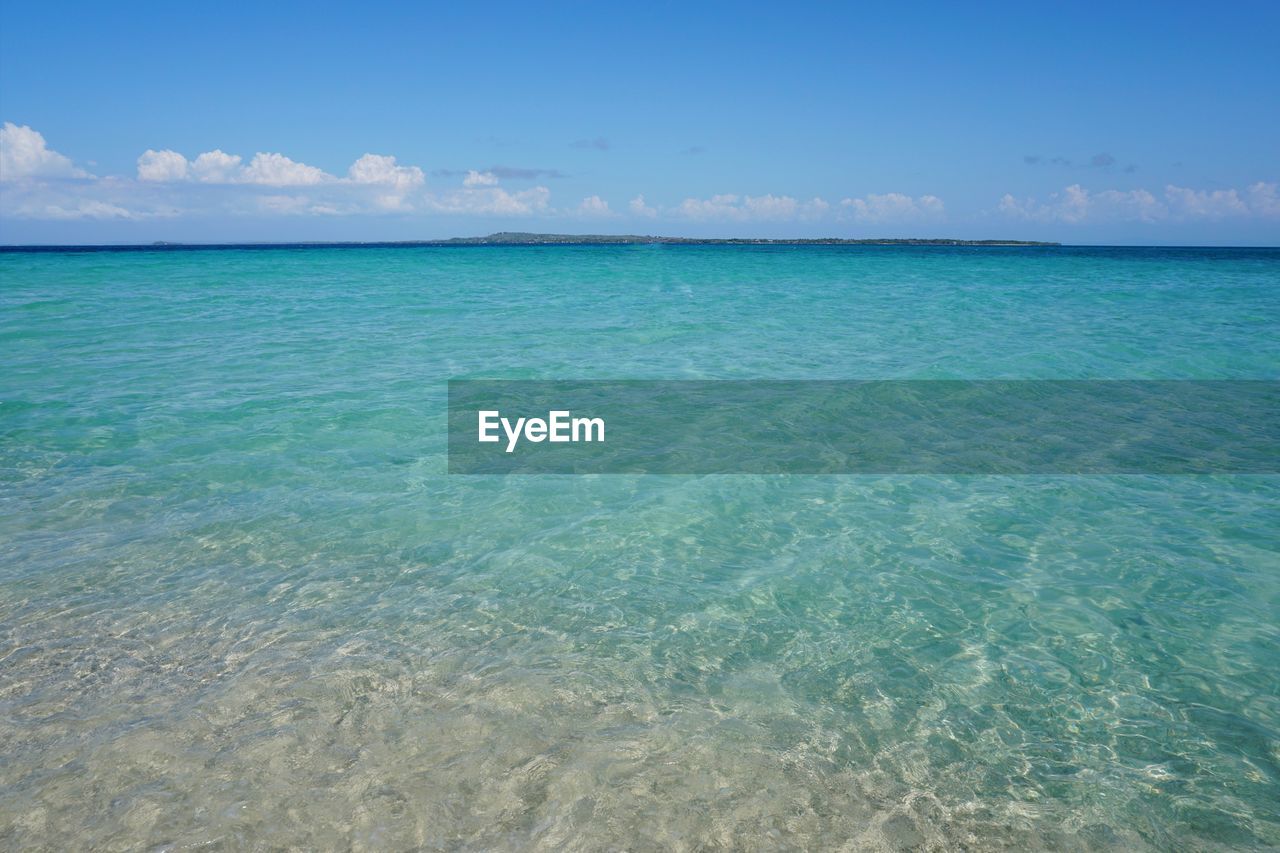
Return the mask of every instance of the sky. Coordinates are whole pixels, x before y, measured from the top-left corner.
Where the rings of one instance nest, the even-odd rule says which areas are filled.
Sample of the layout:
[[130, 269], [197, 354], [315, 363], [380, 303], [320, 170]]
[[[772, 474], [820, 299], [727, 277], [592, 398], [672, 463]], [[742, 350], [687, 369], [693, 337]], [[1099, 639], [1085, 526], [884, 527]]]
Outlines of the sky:
[[399, 3], [41, 4], [0, 0], [0, 244], [438, 239], [504, 230], [690, 236], [946, 237], [1104, 244], [1280, 245], [1280, 3], [1129, 3], [711, 4]]

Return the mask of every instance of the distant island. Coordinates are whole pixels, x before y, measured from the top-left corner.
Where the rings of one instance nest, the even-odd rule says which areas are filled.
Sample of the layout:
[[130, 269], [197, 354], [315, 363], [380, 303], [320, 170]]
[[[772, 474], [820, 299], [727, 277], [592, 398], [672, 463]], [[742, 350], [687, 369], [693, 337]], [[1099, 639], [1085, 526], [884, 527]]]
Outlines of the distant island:
[[1060, 246], [1057, 242], [1002, 240], [968, 240], [944, 238], [874, 238], [870, 239], [830, 238], [693, 238], [640, 235], [578, 235], [519, 232], [499, 232], [481, 237], [462, 237], [439, 241], [425, 241], [432, 244], [455, 245], [620, 245], [643, 244], [704, 245], [873, 245], [896, 246]]

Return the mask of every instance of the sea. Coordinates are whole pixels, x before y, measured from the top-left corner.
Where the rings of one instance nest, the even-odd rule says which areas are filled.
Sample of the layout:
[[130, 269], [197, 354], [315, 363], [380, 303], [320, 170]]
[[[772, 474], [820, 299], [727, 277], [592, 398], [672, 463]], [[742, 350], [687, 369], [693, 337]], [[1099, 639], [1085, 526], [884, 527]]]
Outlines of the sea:
[[446, 382], [458, 379], [1280, 379], [1280, 249], [670, 245], [0, 250], [0, 848], [30, 850], [1248, 850], [1280, 847], [1280, 477], [1273, 475], [449, 475]]

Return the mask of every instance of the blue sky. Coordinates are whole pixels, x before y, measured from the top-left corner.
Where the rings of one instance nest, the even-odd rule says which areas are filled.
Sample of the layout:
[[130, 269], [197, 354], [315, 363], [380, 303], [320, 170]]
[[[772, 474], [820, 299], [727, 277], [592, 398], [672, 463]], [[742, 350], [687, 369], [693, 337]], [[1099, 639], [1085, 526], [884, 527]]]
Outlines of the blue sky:
[[503, 230], [727, 236], [937, 236], [1042, 239], [1092, 243], [1280, 244], [1280, 64], [1274, 48], [1280, 4], [927, 4], [645, 5], [441, 4], [7, 4], [0, 25], [0, 243], [25, 243], [438, 238]]

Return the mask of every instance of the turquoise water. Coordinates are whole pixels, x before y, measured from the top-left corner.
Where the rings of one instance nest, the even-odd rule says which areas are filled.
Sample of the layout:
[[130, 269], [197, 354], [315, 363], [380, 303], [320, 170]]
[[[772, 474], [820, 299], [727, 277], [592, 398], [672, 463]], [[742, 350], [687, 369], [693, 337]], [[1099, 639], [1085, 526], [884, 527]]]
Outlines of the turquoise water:
[[0, 255], [0, 847], [38, 849], [228, 847], [523, 849], [1246, 849], [1280, 845], [1280, 479], [1266, 476], [922, 477], [451, 477], [444, 474], [446, 378], [1280, 378], [1280, 251], [638, 247], [320, 249]]

